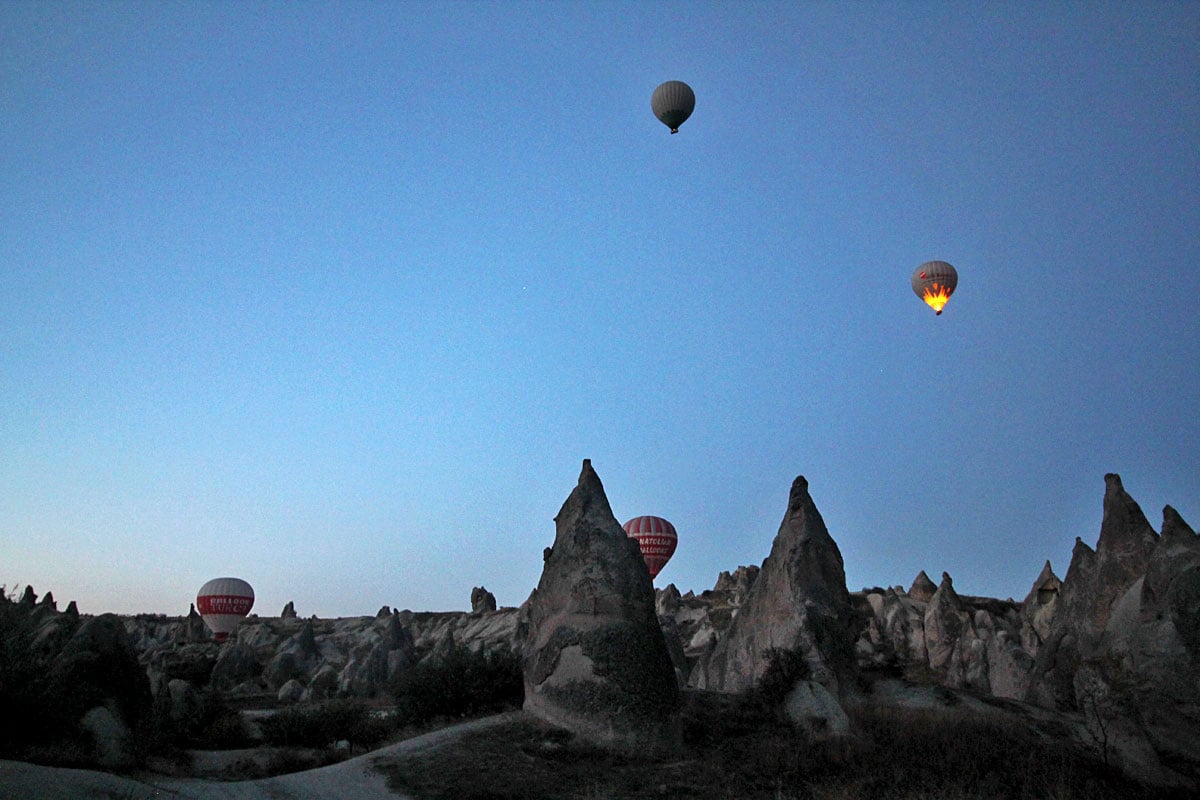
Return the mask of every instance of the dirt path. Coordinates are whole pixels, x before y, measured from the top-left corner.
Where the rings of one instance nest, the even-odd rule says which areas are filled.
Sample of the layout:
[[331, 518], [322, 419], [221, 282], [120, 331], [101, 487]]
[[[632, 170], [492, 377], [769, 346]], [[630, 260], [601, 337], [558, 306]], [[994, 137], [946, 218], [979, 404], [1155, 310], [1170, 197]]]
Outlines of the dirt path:
[[467, 733], [503, 724], [522, 712], [513, 712], [456, 725], [406, 740], [337, 764], [308, 771], [255, 780], [228, 782], [145, 775], [135, 779], [94, 771], [43, 767], [22, 762], [0, 761], [0, 800], [166, 800], [407, 800], [406, 796], [389, 789], [385, 778], [373, 766], [398, 754], [410, 754], [445, 744]]

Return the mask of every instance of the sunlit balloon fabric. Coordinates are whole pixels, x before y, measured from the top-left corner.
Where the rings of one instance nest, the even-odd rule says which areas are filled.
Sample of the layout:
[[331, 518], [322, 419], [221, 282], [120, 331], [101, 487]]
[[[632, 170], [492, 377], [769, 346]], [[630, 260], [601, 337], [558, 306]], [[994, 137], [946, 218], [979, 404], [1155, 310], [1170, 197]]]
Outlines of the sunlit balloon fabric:
[[637, 540], [651, 577], [656, 577], [670, 559], [677, 548], [678, 537], [675, 528], [669, 521], [657, 516], [641, 516], [628, 520], [623, 527], [628, 535]]
[[912, 290], [939, 315], [957, 286], [958, 278], [956, 269], [947, 262], [934, 260], [924, 263], [915, 270], [911, 278]]
[[204, 621], [212, 631], [217, 642], [223, 642], [235, 631], [239, 623], [250, 612], [255, 599], [253, 590], [249, 583], [241, 579], [232, 577], [222, 577], [208, 581], [199, 590], [196, 601], [197, 609]]
[[692, 113], [695, 106], [695, 94], [689, 85], [681, 81], [672, 80], [661, 84], [653, 91], [651, 99], [651, 107], [654, 114], [660, 121], [670, 129], [670, 133], [675, 134]]

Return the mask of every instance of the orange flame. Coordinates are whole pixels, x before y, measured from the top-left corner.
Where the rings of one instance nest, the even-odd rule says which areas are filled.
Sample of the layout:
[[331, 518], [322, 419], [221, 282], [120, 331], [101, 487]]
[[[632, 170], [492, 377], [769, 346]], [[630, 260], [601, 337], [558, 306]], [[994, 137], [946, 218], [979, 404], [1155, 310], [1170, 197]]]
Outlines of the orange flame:
[[944, 285], [940, 285], [936, 282], [931, 285], [931, 288], [926, 288], [923, 295], [923, 299], [929, 306], [935, 310], [936, 314], [940, 315], [951, 294]]

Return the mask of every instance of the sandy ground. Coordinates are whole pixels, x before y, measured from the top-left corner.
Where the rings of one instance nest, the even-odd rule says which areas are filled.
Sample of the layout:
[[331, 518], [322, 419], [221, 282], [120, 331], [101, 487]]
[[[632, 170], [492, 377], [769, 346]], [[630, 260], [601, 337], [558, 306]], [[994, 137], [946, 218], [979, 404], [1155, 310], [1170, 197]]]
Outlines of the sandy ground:
[[312, 770], [264, 779], [231, 782], [167, 777], [149, 774], [132, 777], [123, 777], [95, 771], [45, 767], [19, 762], [0, 760], [0, 800], [148, 800], [152, 798], [198, 800], [404, 800], [407, 796], [390, 790], [384, 777], [375, 768], [375, 764], [386, 763], [396, 754], [408, 754], [448, 743], [468, 732], [482, 730], [502, 724], [521, 712], [512, 712], [450, 727], [404, 741], [337, 764]]

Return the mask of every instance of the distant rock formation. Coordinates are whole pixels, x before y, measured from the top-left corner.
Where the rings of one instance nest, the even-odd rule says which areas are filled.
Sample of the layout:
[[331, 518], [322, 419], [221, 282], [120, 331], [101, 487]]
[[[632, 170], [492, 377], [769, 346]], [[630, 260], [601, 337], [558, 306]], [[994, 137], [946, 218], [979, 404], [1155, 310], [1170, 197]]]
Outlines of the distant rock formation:
[[726, 571], [721, 572], [712, 591], [729, 593], [737, 599], [739, 606], [760, 574], [760, 567], [756, 565], [749, 566], [739, 566], [732, 574]]
[[280, 617], [282, 619], [293, 619], [297, 617], [297, 613], [294, 606], [294, 602], [289, 600], [285, 605], [281, 612]]
[[907, 593], [912, 599], [927, 603], [931, 600], [938, 587], [931, 580], [923, 569], [914, 579]]
[[203, 620], [196, 610], [194, 604], [190, 604], [189, 613], [177, 630], [173, 638], [174, 641], [183, 644], [203, 642], [211, 638], [210, 632]]
[[628, 537], [612, 513], [600, 479], [586, 459], [577, 484], [556, 516], [556, 536], [537, 587], [526, 604], [523, 627], [525, 694], [525, 710], [601, 745], [673, 750], [678, 746], [678, 692], [675, 674], [655, 611], [655, 591], [636, 541]]
[[470, 600], [472, 613], [476, 613], [496, 611], [497, 605], [495, 596], [484, 587], [480, 586], [472, 589]]
[[[392, 614], [385, 617], [376, 617], [370, 629], [360, 636], [360, 643], [353, 651], [350, 660], [341, 671], [338, 677], [338, 689], [344, 694], [369, 696], [385, 688], [398, 674], [416, 661], [416, 652], [413, 638], [410, 632], [402, 623], [398, 614]], [[309, 687], [317, 693], [321, 692], [318, 676], [314, 675]]]
[[264, 670], [253, 647], [238, 640], [227, 642], [223, 645], [210, 673], [210, 679], [213, 687], [227, 692], [237, 690], [257, 680]]
[[770, 553], [746, 593], [745, 598], [724, 637], [718, 641], [700, 676], [703, 687], [735, 693], [752, 687], [767, 670], [771, 650], [799, 650], [803, 655], [813, 678], [837, 697], [854, 667], [852, 643], [850, 598], [846, 586], [842, 557], [810, 495], [807, 481], [800, 475], [792, 485], [787, 509]]
[[1050, 634], [1051, 625], [1058, 608], [1058, 601], [1063, 582], [1053, 572], [1050, 561], [1046, 561], [1042, 571], [1034, 582], [1021, 607], [1022, 626], [1021, 631], [1021, 641], [1024, 648], [1031, 656], [1035, 656]]
[[322, 660], [322, 652], [316, 641], [312, 620], [306, 620], [299, 631], [279, 648], [264, 669], [263, 676], [269, 687], [277, 690], [289, 681], [295, 679], [307, 679], [319, 666]]

